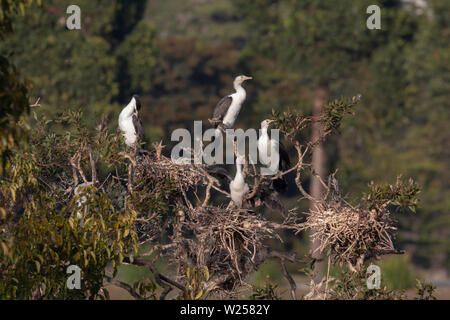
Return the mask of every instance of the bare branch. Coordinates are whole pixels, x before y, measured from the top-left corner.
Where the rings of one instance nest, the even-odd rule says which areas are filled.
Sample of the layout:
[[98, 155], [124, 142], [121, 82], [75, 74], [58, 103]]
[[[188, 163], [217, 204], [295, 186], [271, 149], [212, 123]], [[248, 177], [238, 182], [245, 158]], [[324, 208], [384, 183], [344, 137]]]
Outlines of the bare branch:
[[35, 103], [28, 106], [31, 108], [38, 107], [39, 107], [42, 105], [38, 102], [40, 102], [40, 97], [38, 97]]

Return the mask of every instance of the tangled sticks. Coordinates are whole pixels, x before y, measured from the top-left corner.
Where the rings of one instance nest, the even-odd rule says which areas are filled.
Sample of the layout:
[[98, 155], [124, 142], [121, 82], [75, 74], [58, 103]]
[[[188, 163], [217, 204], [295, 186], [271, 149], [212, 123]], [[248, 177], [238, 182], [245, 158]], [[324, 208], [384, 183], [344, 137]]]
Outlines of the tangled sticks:
[[[187, 267], [189, 262], [199, 266], [207, 266], [209, 271], [212, 276], [209, 282], [205, 284], [206, 293], [213, 292], [232, 294], [238, 286], [244, 284], [243, 280], [263, 262], [270, 257], [274, 257], [274, 253], [263, 243], [268, 239], [280, 239], [277, 230], [283, 228], [287, 228], [291, 226], [270, 222], [261, 215], [246, 209], [239, 209], [231, 210], [218, 207], [208, 206], [185, 211], [189, 218], [184, 221], [182, 226], [185, 231], [194, 233], [194, 238], [188, 238], [178, 235], [181, 245], [177, 246], [173, 252], [172, 261], [183, 270]], [[295, 256], [287, 255], [290, 261], [295, 261]]]
[[[294, 211], [290, 212], [282, 224], [268, 220], [252, 208], [238, 208], [231, 206], [210, 204], [212, 191], [228, 195], [222, 188], [219, 180], [209, 173], [211, 168], [205, 165], [187, 164], [175, 164], [162, 155], [158, 157], [153, 154], [137, 156], [130, 154], [130, 167], [128, 171], [133, 177], [127, 180], [132, 184], [127, 188], [133, 190], [128, 198], [129, 206], [138, 211], [137, 225], [143, 230], [148, 230], [139, 237], [144, 242], [155, 242], [165, 234], [169, 236], [170, 242], [164, 245], [156, 245], [151, 251], [136, 257], [135, 261], [140, 261], [141, 256], [149, 256], [156, 250], [167, 257], [175, 267], [177, 284], [186, 282], [185, 269], [194, 266], [207, 266], [211, 278], [204, 284], [205, 294], [215, 293], [220, 294], [233, 295], [236, 288], [244, 284], [246, 277], [268, 258], [278, 257], [284, 266], [284, 260], [295, 261], [295, 255], [275, 252], [265, 245], [265, 239], [281, 239], [276, 231], [283, 229], [299, 230], [298, 219], [293, 217]], [[172, 204], [171, 210], [157, 214], [148, 214], [148, 206], [142, 204], [154, 197], [155, 193], [165, 193], [166, 200]], [[172, 214], [172, 218], [160, 216]]]
[[398, 253], [402, 253], [402, 251], [395, 249], [392, 239], [392, 232], [398, 229], [394, 226], [395, 221], [391, 217], [388, 210], [367, 210], [354, 207], [346, 203], [331, 203], [321, 202], [316, 205], [314, 210], [307, 213], [307, 220], [301, 225], [305, 229], [315, 230], [311, 235], [313, 239], [318, 239], [320, 244], [317, 250], [323, 252], [327, 248], [331, 248], [331, 257], [333, 261], [341, 264], [345, 263], [349, 266], [351, 270], [360, 271], [364, 261], [371, 258], [378, 258], [381, 254]]
[[[315, 204], [314, 209], [306, 213], [300, 213], [295, 209], [288, 211], [281, 223], [269, 220], [258, 210], [256, 198], [269, 180], [246, 162], [243, 170], [250, 188], [245, 205], [237, 207], [223, 203], [218, 204], [218, 197], [213, 197], [213, 192], [228, 196], [228, 192], [222, 188], [221, 181], [211, 173], [211, 166], [196, 164], [176, 164], [161, 154], [162, 145], [155, 145], [156, 155], [146, 155], [132, 165], [133, 179], [132, 188], [166, 194], [172, 209], [160, 213], [166, 216], [164, 224], [153, 224], [151, 228], [167, 235], [165, 244], [157, 243], [150, 252], [143, 254], [147, 256], [156, 251], [166, 256], [176, 268], [176, 282], [164, 277], [176, 284], [175, 288], [186, 287], [181, 283], [190, 283], [185, 271], [191, 267], [207, 267], [208, 275], [203, 284], [204, 297], [211, 293], [235, 296], [239, 287], [245, 284], [246, 277], [268, 258], [278, 258], [283, 272], [291, 287], [291, 294], [294, 299], [296, 286], [285, 265], [286, 261], [297, 262], [298, 258], [293, 254], [278, 252], [267, 245], [269, 239], [281, 241], [279, 230], [289, 230], [295, 234], [305, 230], [313, 230], [312, 236], [320, 241], [320, 252], [330, 248], [330, 257], [336, 263], [347, 263], [353, 271], [360, 271], [365, 260], [384, 254], [402, 252], [395, 249], [392, 241], [395, 221], [391, 218], [388, 208], [390, 193], [378, 192], [376, 199], [382, 199], [374, 206], [352, 206], [339, 196], [338, 184], [333, 173], [326, 183], [318, 176], [325, 191], [319, 200], [313, 197], [301, 186], [304, 175], [314, 175], [307, 160], [316, 144], [338, 128], [342, 117], [359, 99], [355, 98], [347, 102], [338, 101], [330, 104], [323, 115], [317, 119], [302, 116], [289, 111], [282, 116], [274, 114], [275, 122], [281, 131], [290, 141], [297, 153], [297, 163], [277, 176], [282, 176], [292, 173], [299, 193], [299, 200], [305, 199]], [[327, 124], [319, 140], [301, 144], [298, 139], [298, 133], [316, 120]], [[170, 188], [163, 189], [160, 181], [169, 181]], [[165, 287], [165, 296], [170, 288]], [[137, 200], [134, 205], [141, 203]]]

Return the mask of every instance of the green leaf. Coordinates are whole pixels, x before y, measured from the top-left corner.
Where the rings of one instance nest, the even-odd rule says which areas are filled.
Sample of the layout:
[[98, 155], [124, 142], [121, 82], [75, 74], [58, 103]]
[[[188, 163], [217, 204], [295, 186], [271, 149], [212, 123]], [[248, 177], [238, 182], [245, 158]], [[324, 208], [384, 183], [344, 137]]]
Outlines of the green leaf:
[[41, 265], [39, 261], [35, 260], [34, 261], [34, 262], [36, 266], [37, 273], [41, 272], [40, 271]]

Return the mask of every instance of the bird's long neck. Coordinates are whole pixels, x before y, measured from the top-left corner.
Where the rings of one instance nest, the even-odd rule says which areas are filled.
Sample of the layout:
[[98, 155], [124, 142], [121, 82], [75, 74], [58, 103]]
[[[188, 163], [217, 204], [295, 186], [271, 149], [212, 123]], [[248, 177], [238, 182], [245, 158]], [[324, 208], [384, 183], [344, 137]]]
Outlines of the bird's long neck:
[[268, 128], [266, 127], [262, 127], [261, 130], [261, 137], [268, 137]]
[[135, 109], [135, 102], [134, 97], [130, 102], [123, 110], [121, 114], [124, 117], [129, 117], [134, 113]]
[[236, 91], [236, 93], [240, 96], [241, 96], [245, 98], [246, 94], [246, 91], [245, 90], [240, 83], [234, 83], [234, 88]]
[[238, 163], [236, 164], [236, 168], [237, 172], [236, 170], [236, 176], [242, 176], [242, 164]]

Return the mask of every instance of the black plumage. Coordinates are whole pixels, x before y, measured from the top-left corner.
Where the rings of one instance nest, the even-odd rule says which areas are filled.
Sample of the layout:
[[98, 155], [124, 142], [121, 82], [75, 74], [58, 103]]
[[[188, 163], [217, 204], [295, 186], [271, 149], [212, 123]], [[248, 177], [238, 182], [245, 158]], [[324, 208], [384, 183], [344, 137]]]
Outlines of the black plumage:
[[228, 173], [228, 171], [223, 167], [219, 165], [216, 165], [218, 166], [208, 168], [206, 169], [209, 174], [214, 177], [220, 180], [225, 181], [228, 183], [233, 179]]
[[136, 103], [136, 109], [132, 116], [133, 125], [135, 129], [136, 133], [136, 135], [141, 143], [144, 140], [145, 136], [143, 127], [142, 122], [138, 114], [138, 113], [141, 109], [142, 104], [139, 96], [135, 94], [133, 97], [135, 99]]
[[136, 104], [136, 110], [139, 111], [140, 111], [141, 107], [141, 103], [140, 98], [139, 96], [135, 94], [136, 95], [133, 95], [134, 100], [135, 98]]
[[142, 142], [144, 139], [144, 130], [143, 128], [141, 119], [138, 116], [136, 112], [132, 115], [132, 119], [136, 134], [140, 142]]
[[232, 103], [232, 97], [230, 96], [226, 96], [219, 101], [214, 110], [213, 115], [213, 119], [211, 119], [215, 122], [214, 127], [217, 127], [223, 119], [228, 111]]
[[290, 168], [291, 164], [289, 156], [287, 151], [283, 144], [280, 141], [279, 143], [279, 153], [280, 157], [279, 168], [280, 171], [284, 171]]
[[[291, 164], [287, 150], [281, 142], [279, 142], [279, 171], [285, 171], [289, 169]], [[284, 176], [281, 177], [274, 180], [273, 181], [273, 189], [279, 192], [286, 192], [287, 190], [288, 185], [284, 177]]]

